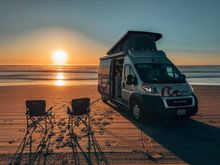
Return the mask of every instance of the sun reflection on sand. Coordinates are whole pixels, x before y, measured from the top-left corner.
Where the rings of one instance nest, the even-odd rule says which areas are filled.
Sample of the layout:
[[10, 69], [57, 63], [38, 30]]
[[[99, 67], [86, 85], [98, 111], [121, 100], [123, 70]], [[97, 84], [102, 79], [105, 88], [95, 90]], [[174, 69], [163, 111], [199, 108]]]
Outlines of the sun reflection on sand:
[[56, 79], [55, 84], [57, 86], [64, 86], [65, 84], [64, 80], [65, 78], [64, 74], [62, 72], [58, 72], [56, 75]]
[[55, 83], [56, 86], [64, 86], [65, 84], [63, 80], [56, 80]]

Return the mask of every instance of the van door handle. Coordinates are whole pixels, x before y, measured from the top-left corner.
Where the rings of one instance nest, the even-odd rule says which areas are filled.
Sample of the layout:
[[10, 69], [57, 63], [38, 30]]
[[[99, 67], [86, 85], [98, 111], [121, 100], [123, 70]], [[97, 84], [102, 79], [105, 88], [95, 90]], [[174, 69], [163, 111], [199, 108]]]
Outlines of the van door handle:
[[122, 85], [123, 89], [125, 87], [125, 83], [123, 81]]

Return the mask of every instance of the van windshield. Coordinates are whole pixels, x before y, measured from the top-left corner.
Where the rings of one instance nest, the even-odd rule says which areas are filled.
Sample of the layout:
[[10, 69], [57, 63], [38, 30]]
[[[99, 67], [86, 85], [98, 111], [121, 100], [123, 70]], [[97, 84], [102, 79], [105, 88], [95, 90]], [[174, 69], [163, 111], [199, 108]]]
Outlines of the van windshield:
[[139, 64], [135, 64], [136, 69], [141, 78], [143, 82], [150, 83], [156, 83], [160, 84], [165, 83], [163, 84], [170, 83], [185, 83], [186, 81], [184, 77], [180, 72], [173, 64], [159, 63], [137, 63]]

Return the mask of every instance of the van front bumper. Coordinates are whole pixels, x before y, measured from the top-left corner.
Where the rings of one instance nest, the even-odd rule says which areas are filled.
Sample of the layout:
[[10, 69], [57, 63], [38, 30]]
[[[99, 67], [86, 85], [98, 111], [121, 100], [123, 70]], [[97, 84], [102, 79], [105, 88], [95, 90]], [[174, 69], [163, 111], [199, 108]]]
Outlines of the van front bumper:
[[[177, 116], [181, 115], [188, 116], [192, 116], [196, 114], [198, 110], [198, 102], [197, 98], [194, 94], [190, 96], [178, 97], [165, 97], [155, 96], [143, 95], [143, 105], [144, 111], [146, 114], [147, 115], [153, 115], [172, 116]], [[183, 114], [179, 114], [180, 111], [184, 112]]]

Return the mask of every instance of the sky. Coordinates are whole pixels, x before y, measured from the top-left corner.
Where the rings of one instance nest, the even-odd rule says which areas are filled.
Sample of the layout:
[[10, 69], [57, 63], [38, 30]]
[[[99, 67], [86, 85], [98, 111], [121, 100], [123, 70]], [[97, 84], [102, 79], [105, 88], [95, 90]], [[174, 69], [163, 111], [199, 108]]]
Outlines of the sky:
[[5, 65], [10, 64], [53, 64], [51, 57], [53, 52], [59, 48], [67, 52], [68, 56], [67, 64], [82, 65], [86, 65], [91, 64], [96, 66], [99, 62], [99, 58], [105, 55], [108, 50], [121, 36], [129, 30], [137, 30], [163, 33], [163, 38], [157, 42], [158, 48], [165, 51], [167, 55], [175, 64], [182, 65], [220, 65], [220, 14], [219, 10], [220, 4], [220, 0], [121, 0], [26, 0], [0, 0], [0, 63]]

